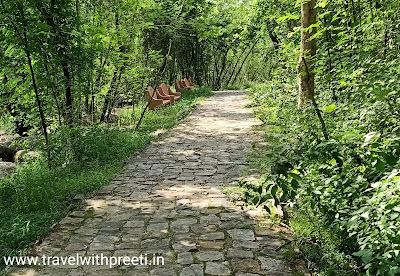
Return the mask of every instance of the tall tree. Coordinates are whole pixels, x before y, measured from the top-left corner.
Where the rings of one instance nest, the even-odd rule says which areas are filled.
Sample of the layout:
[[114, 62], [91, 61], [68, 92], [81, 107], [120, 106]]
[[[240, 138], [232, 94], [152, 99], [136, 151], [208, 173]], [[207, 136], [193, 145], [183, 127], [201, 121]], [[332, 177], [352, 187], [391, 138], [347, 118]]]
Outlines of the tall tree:
[[[315, 8], [316, 0], [303, 0], [301, 8], [301, 19], [302, 23], [300, 55], [299, 62], [297, 67], [297, 71], [299, 75], [299, 90], [298, 107], [303, 108], [307, 105], [307, 101], [312, 101], [314, 96], [315, 81], [314, 64], [314, 60], [316, 53], [317, 44], [316, 43], [316, 39], [313, 38], [317, 30], [316, 26], [317, 20], [317, 16]], [[306, 68], [308, 65], [308, 72], [306, 72]]]

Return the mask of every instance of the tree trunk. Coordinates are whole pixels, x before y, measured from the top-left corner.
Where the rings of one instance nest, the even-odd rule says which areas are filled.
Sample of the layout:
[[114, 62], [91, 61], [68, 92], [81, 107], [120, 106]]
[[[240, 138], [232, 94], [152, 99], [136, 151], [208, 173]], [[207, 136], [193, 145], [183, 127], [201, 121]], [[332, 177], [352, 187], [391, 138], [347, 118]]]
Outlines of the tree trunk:
[[123, 68], [120, 69], [122, 70], [120, 70], [116, 84], [114, 85], [114, 89], [112, 98], [108, 106], [107, 114], [106, 117], [106, 121], [108, 122], [110, 118], [111, 114], [116, 102], [117, 98], [118, 88], [120, 85], [122, 73], [123, 72]]
[[68, 67], [68, 63], [64, 61], [62, 65], [64, 77], [65, 77], [65, 92], [66, 116], [66, 120], [67, 124], [71, 126], [73, 123], [73, 118], [72, 99], [71, 80], [70, 72]]
[[72, 126], [73, 124], [73, 107], [72, 84], [72, 79], [71, 72], [69, 66], [69, 59], [65, 49], [65, 44], [67, 44], [65, 40], [64, 34], [60, 33], [57, 29], [57, 24], [55, 20], [56, 17], [54, 16], [56, 5], [56, 0], [51, 0], [49, 10], [46, 9], [47, 7], [39, 2], [37, 6], [39, 10], [41, 15], [45, 21], [51, 28], [51, 32], [54, 36], [55, 50], [57, 54], [61, 59], [61, 65], [64, 77], [65, 93], [65, 120], [67, 125]]
[[[316, 32], [316, 27], [312, 28], [312, 30], [308, 30], [309, 27], [317, 22], [317, 17], [315, 9], [316, 0], [310, 0], [312, 1], [303, 2], [301, 7], [302, 21], [301, 48], [301, 52], [297, 69], [299, 76], [299, 92], [298, 107], [302, 108], [306, 107], [307, 103], [313, 100], [314, 96], [315, 83], [314, 82], [315, 77], [314, 68], [314, 58], [316, 54], [316, 39], [310, 39]], [[308, 65], [309, 72], [308, 77], [305, 73], [305, 63], [303, 62], [303, 58], [305, 59]]]
[[[30, 53], [26, 48], [25, 52], [28, 60], [28, 64], [30, 69], [31, 76], [35, 94], [36, 102], [38, 106], [40, 118], [41, 118], [42, 131], [45, 139], [46, 148], [47, 152], [48, 164], [50, 168], [51, 166], [51, 160], [49, 144], [49, 140], [47, 130], [47, 125], [43, 109], [42, 102], [39, 95], [39, 91], [37, 85], [31, 58]], [[27, 42], [26, 33], [24, 31], [25, 39]]]
[[235, 76], [233, 80], [232, 84], [235, 84], [236, 81], [241, 72], [246, 61], [249, 56], [257, 44], [258, 42], [258, 38], [255, 43], [254, 43], [252, 47], [247, 54], [242, 62], [241, 66], [239, 67], [238, 71]]
[[274, 31], [272, 26], [272, 22], [270, 19], [267, 23], [267, 30], [270, 38], [273, 43], [274, 48], [276, 52], [279, 50], [280, 46], [280, 42], [278, 37]]
[[242, 52], [237, 59], [237, 60], [233, 68], [229, 78], [227, 82], [226, 81], [226, 86], [229, 86], [229, 84], [231, 81], [233, 77], [237, 67], [239, 63], [241, 58], [247, 49], [248, 48], [248, 44], [243, 50]]
[[118, 70], [115, 70], [113, 76], [110, 87], [106, 95], [106, 97], [103, 106], [100, 122], [104, 122], [106, 118], [106, 114], [108, 109], [108, 107], [112, 98], [112, 94], [114, 90], [115, 84], [117, 80], [118, 76]]
[[229, 49], [223, 53], [223, 58], [221, 67], [220, 71], [217, 71], [216, 84], [216, 88], [219, 90], [221, 87], [221, 83], [222, 77], [226, 67], [227, 54], [228, 54]]

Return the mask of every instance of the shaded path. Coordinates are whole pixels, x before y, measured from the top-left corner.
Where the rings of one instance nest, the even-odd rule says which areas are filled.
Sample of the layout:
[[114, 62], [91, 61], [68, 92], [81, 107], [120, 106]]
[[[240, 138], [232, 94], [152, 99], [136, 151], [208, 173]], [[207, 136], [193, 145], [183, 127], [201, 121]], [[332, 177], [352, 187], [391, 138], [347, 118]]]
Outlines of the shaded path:
[[84, 202], [82, 207], [65, 218], [59, 224], [37, 249], [39, 255], [60, 256], [103, 254], [109, 256], [137, 256], [143, 253], [158, 253], [165, 258], [165, 266], [120, 266], [112, 269], [96, 266], [68, 266], [16, 269], [12, 275], [38, 275], [75, 276], [82, 275], [113, 276], [146, 275], [161, 276], [178, 275], [182, 276], [221, 275], [290, 275], [286, 266], [275, 249], [284, 242], [271, 237], [271, 230], [253, 230], [255, 222], [244, 215], [240, 208], [229, 203], [221, 191], [224, 183], [230, 183], [240, 176], [240, 171], [245, 165], [246, 152], [251, 148], [251, 130], [256, 121], [251, 110], [244, 107], [247, 102], [247, 93], [243, 91], [225, 91], [217, 92], [200, 106], [185, 120], [137, 156], [130, 160], [121, 175]]

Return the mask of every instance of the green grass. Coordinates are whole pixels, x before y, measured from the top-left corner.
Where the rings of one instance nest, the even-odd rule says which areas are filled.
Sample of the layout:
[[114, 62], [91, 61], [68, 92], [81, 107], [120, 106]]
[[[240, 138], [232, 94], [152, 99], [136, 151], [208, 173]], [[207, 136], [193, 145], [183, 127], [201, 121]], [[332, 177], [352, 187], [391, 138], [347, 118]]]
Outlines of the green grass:
[[301, 254], [308, 262], [312, 271], [318, 271], [318, 275], [323, 276], [346, 275], [353, 276], [360, 275], [356, 270], [357, 264], [343, 252], [343, 246], [344, 238], [333, 228], [326, 227], [321, 220], [304, 207], [292, 211], [294, 216], [290, 219], [290, 224], [296, 236], [296, 245], [300, 250]]
[[207, 88], [201, 88], [183, 94], [182, 100], [171, 106], [155, 111], [149, 111], [144, 118], [142, 126], [138, 132], [129, 127], [122, 130], [105, 126], [96, 126], [85, 128], [63, 129], [51, 136], [53, 164], [56, 168], [49, 170], [44, 160], [39, 160], [19, 166], [16, 173], [8, 177], [0, 179], [0, 271], [5, 268], [1, 263], [3, 256], [11, 256], [23, 254], [41, 237], [47, 233], [52, 225], [60, 220], [68, 213], [71, 208], [72, 199], [78, 194], [85, 194], [93, 191], [108, 183], [122, 169], [124, 161], [135, 153], [143, 149], [152, 139], [157, 139], [150, 134], [159, 129], [168, 129], [172, 127], [188, 114], [199, 101], [212, 94], [211, 89]]

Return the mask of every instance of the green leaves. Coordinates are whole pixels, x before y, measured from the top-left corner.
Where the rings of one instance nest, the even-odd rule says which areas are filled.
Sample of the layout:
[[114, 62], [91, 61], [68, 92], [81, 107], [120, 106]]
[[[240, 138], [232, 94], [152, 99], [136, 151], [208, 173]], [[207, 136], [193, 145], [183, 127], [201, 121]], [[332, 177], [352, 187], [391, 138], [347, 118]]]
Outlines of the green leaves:
[[379, 158], [375, 160], [372, 164], [376, 169], [376, 170], [380, 172], [384, 172], [385, 168], [385, 162], [383, 161]]
[[274, 185], [274, 187], [273, 185], [270, 191], [270, 194], [274, 197], [276, 197], [278, 189], [278, 186]]
[[370, 262], [371, 261], [373, 257], [373, 253], [371, 251], [367, 250], [361, 250], [352, 254], [355, 256], [357, 256], [361, 257], [362, 261], [366, 264]]
[[287, 14], [284, 16], [279, 17], [277, 20], [278, 23], [281, 23], [288, 20], [298, 20], [301, 18], [298, 15], [289, 13], [285, 13]]
[[324, 111], [328, 113], [332, 113], [335, 109], [336, 111], [336, 105], [334, 104], [329, 105], [324, 107]]
[[37, 22], [37, 26], [43, 31], [45, 32], [49, 32], [51, 30], [51, 26], [48, 25], [41, 22]]

